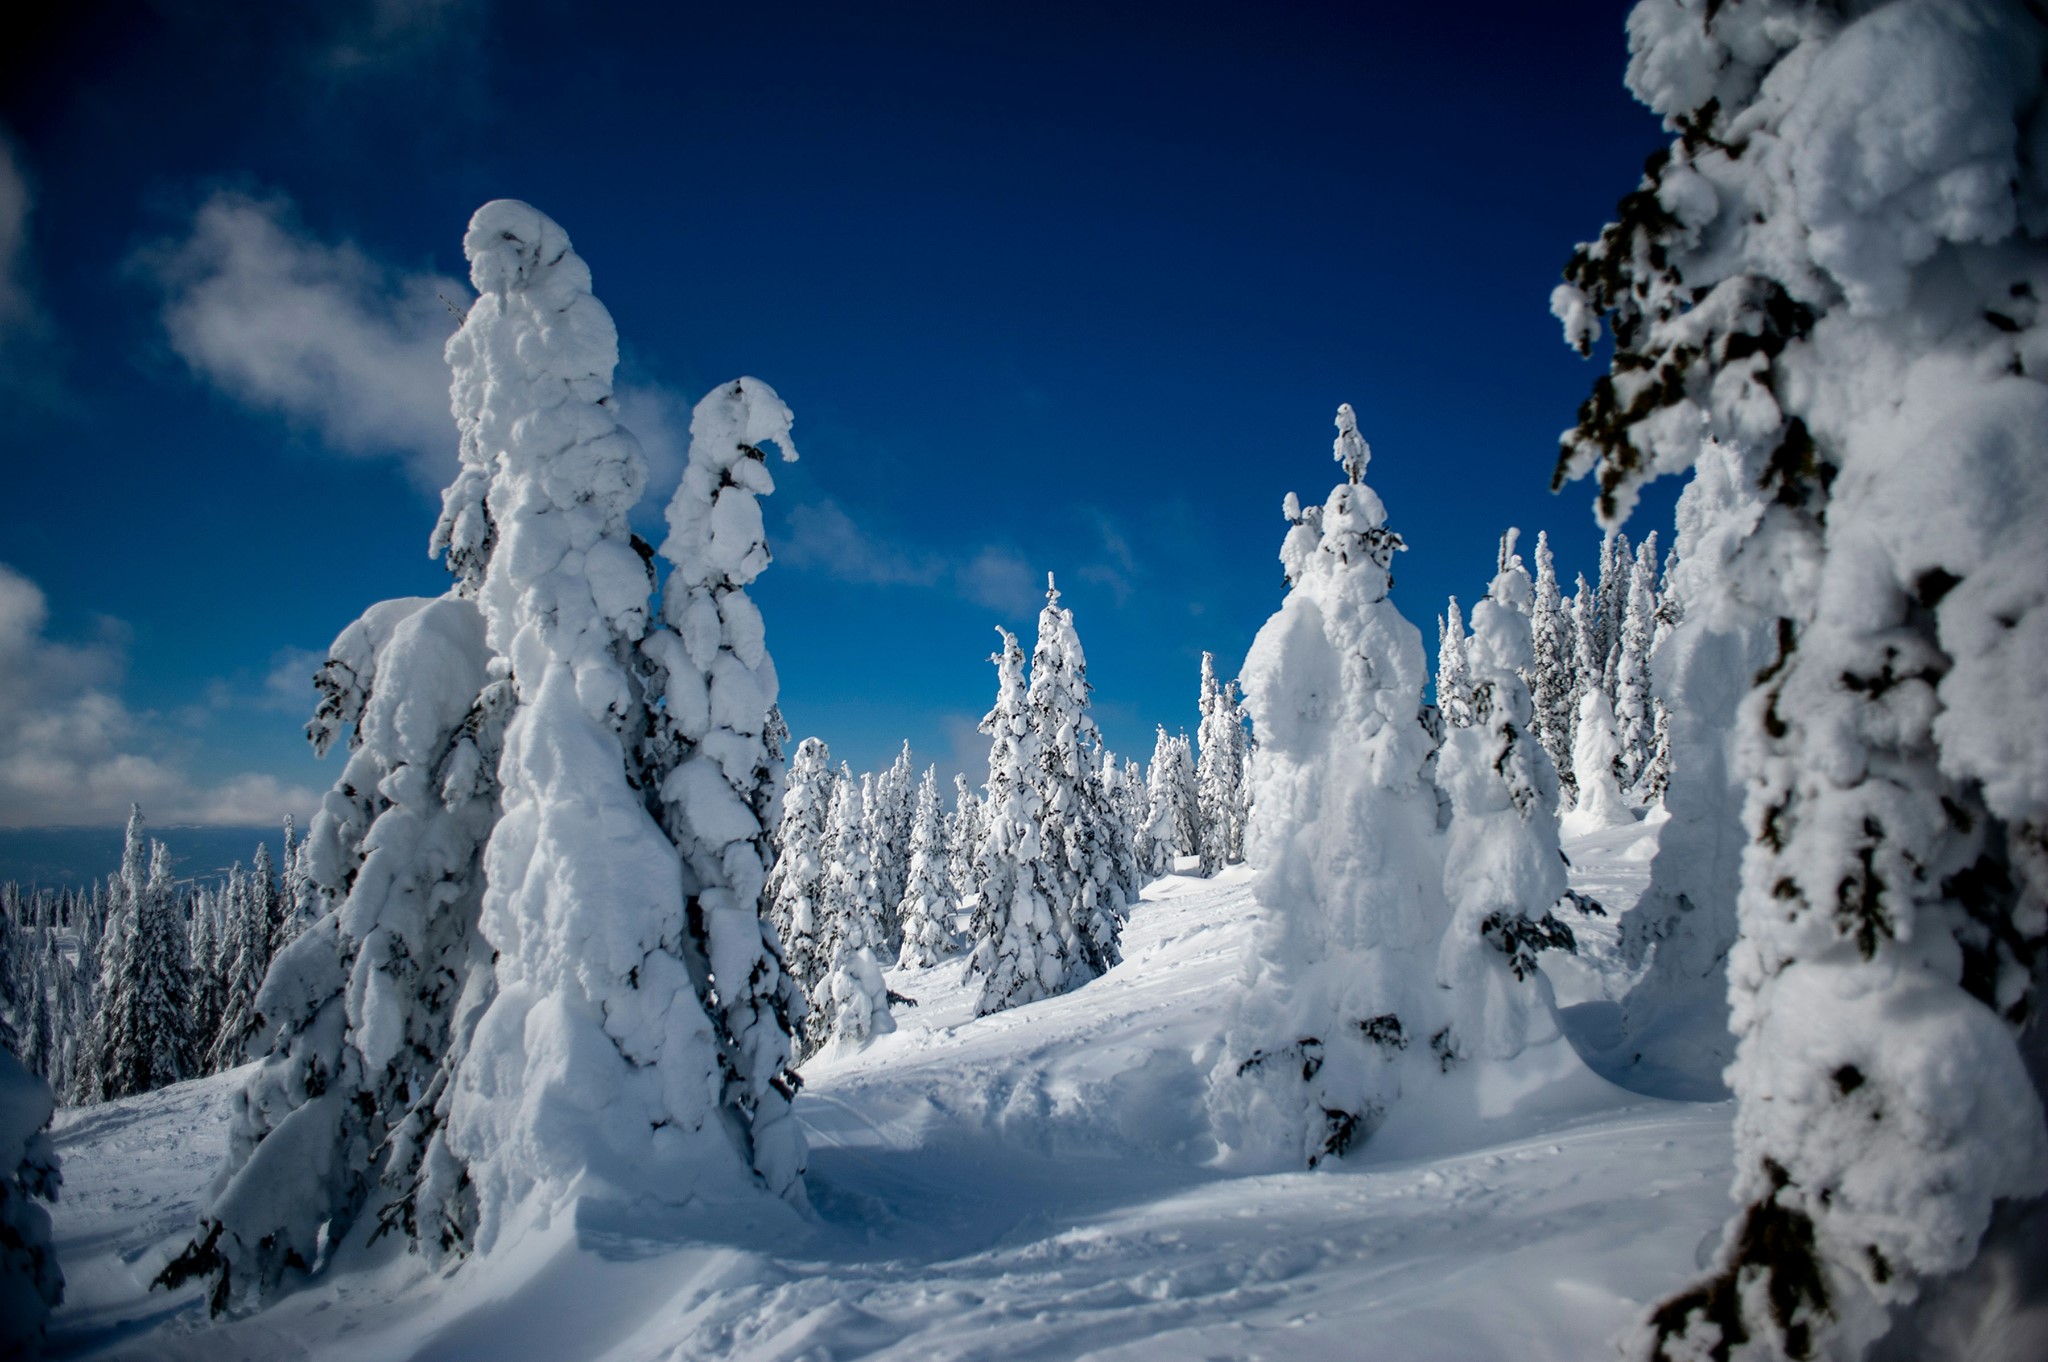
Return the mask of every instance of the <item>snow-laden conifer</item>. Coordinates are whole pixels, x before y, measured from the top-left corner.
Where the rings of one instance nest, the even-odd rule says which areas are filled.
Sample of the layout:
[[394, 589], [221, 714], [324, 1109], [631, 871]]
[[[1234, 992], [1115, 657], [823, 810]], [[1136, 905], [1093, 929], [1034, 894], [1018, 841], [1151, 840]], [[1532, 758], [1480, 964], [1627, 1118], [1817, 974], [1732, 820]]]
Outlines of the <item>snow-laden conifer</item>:
[[1211, 876], [1225, 866], [1242, 860], [1247, 800], [1244, 781], [1244, 765], [1247, 749], [1243, 710], [1237, 695], [1237, 681], [1221, 682], [1216, 676], [1213, 653], [1203, 652], [1199, 698], [1201, 719], [1197, 734], [1198, 754], [1196, 776], [1200, 814], [1202, 873]]
[[1437, 788], [1425, 771], [1436, 746], [1421, 717], [1428, 673], [1420, 634], [1387, 599], [1392, 556], [1404, 546], [1363, 475], [1367, 454], [1349, 405], [1338, 408], [1336, 454], [1348, 473], [1317, 516], [1304, 515], [1291, 497], [1282, 563], [1293, 589], [1253, 642], [1242, 676], [1256, 733], [1248, 858], [1259, 868], [1257, 895], [1262, 911], [1245, 988], [1208, 1090], [1218, 1140], [1235, 1159], [1297, 1167], [1337, 1156], [1367, 1137], [1396, 1101], [1411, 1070], [1437, 1068], [1449, 1021], [1434, 976], [1446, 922]]
[[[723, 449], [691, 464], [708, 488], [685, 483], [667, 554], [682, 577], [669, 618], [690, 666], [670, 648], [656, 682], [642, 671], [637, 647], [651, 628], [653, 572], [636, 546], [626, 516], [644, 488], [645, 464], [636, 440], [616, 423], [611, 380], [618, 338], [586, 266], [553, 220], [521, 202], [497, 201], [478, 210], [464, 239], [478, 298], [449, 347], [458, 412], [474, 402], [475, 438], [464, 448], [489, 471], [481, 501], [495, 541], [476, 593], [488, 642], [508, 667], [516, 698], [499, 764], [502, 808], [486, 856], [480, 933], [495, 953], [492, 990], [457, 1070], [445, 1135], [477, 1198], [475, 1245], [488, 1251], [509, 1229], [547, 1220], [573, 1197], [607, 1196], [719, 1200], [746, 1195], [754, 1185], [743, 1114], [729, 1105], [731, 1056], [701, 992], [701, 947], [688, 922], [698, 847], [655, 806], [676, 809], [706, 845], [738, 846], [758, 872], [766, 810], [750, 798], [763, 765], [761, 735], [772, 695], [741, 650], [759, 644], [758, 612], [727, 612], [711, 577], [733, 566], [765, 565], [754, 495], [764, 489], [742, 465], [765, 469], [757, 450]], [[702, 698], [714, 730], [737, 740], [680, 755], [641, 756], [656, 684], [671, 715]], [[779, 402], [754, 405], [742, 383], [693, 415], [693, 449], [708, 427], [777, 433]], [[689, 556], [709, 552], [701, 575]]]
[[1072, 612], [1059, 604], [1060, 597], [1049, 573], [1046, 605], [1041, 611], [1025, 702], [1036, 736], [1036, 763], [1031, 769], [1038, 788], [1041, 816], [1040, 847], [1056, 892], [1054, 912], [1059, 934], [1067, 941], [1067, 975], [1061, 989], [1077, 987], [1119, 962], [1122, 924], [1135, 887], [1114, 858], [1114, 827], [1101, 777], [1102, 740], [1090, 712], [1091, 687]]
[[834, 785], [825, 834], [827, 863], [821, 919], [823, 964], [809, 997], [809, 1009], [804, 1025], [804, 1049], [808, 1054], [831, 1046], [856, 1048], [875, 1036], [893, 1031], [881, 958], [881, 889], [871, 858], [866, 806], [874, 782], [858, 788], [847, 772]]
[[1563, 829], [1566, 835], [1578, 836], [1634, 822], [1635, 814], [1624, 794], [1621, 778], [1622, 751], [1612, 710], [1603, 691], [1593, 687], [1582, 696], [1575, 729], [1574, 768], [1577, 795], [1573, 806], [1563, 814]]
[[790, 763], [779, 828], [780, 852], [767, 880], [769, 920], [794, 985], [806, 995], [815, 987], [825, 966], [825, 883], [830, 860], [827, 838], [827, 824], [839, 778], [831, 764], [829, 750], [821, 739], [807, 738], [800, 742]]
[[1604, 323], [1614, 336], [1612, 364], [1566, 439], [1560, 474], [1598, 476], [1602, 516], [1619, 520], [1647, 478], [1692, 466], [1707, 434], [1726, 446], [1762, 504], [1728, 503], [1717, 530], [1738, 548], [1742, 591], [1766, 621], [1767, 656], [1739, 709], [1735, 773], [1748, 792], [1738, 925], [1730, 966], [1738, 1213], [1701, 1281], [1653, 1309], [1633, 1347], [1639, 1357], [1862, 1356], [1880, 1334], [1899, 1357], [1989, 1349], [1989, 1283], [2037, 1278], [2048, 1152], [2040, 1085], [2048, 1069], [2048, 1029], [2038, 1023], [2048, 912], [2048, 715], [2038, 693], [2048, 584], [2048, 391], [2040, 377], [2048, 280], [2048, 165], [2038, 153], [2048, 26], [2019, 0], [1825, 4], [1647, 0], [1632, 13], [1630, 84], [1674, 134], [1596, 242], [1580, 247], [1552, 301], [1571, 342], [1588, 353]]
[[1473, 721], [1448, 733], [1437, 763], [1437, 777], [1452, 806], [1446, 845], [1444, 893], [1453, 916], [1438, 953], [1437, 976], [1450, 1011], [1449, 1029], [1439, 1048], [1446, 1054], [1506, 1061], [1561, 1034], [1549, 983], [1536, 966], [1540, 950], [1574, 946], [1572, 935], [1549, 911], [1567, 889], [1556, 820], [1557, 779], [1549, 758], [1528, 730], [1533, 707], [1522, 675], [1532, 668], [1531, 583], [1508, 539], [1489, 593], [1473, 607], [1468, 679]]
[[900, 915], [903, 937], [900, 959], [903, 965], [929, 967], [956, 953], [960, 946], [954, 922], [959, 910], [959, 899], [949, 864], [945, 821], [935, 767], [928, 767], [918, 786], [911, 829], [909, 875]]
[[992, 738], [982, 837], [973, 854], [977, 901], [970, 920], [970, 972], [981, 981], [976, 1014], [985, 1015], [1057, 994], [1065, 987], [1079, 946], [1062, 911], [1062, 885], [1052, 871], [1043, 841], [1044, 804], [1036, 774], [1040, 763], [1039, 736], [1026, 695], [1024, 655], [1015, 637], [999, 627], [1001, 650], [990, 658], [998, 667], [998, 698], [980, 728]]
[[891, 959], [901, 946], [902, 926], [899, 911], [905, 897], [908, 881], [909, 842], [917, 797], [917, 776], [912, 767], [910, 745], [906, 739], [891, 765], [876, 775], [874, 797], [869, 814], [872, 837], [871, 850], [883, 900], [883, 941]]
[[97, 1102], [153, 1091], [195, 1073], [190, 1030], [190, 986], [186, 936], [174, 897], [168, 853], [161, 842], [150, 842], [145, 854], [140, 809], [130, 809], [121, 874], [115, 880], [95, 999], [87, 1100]]
[[963, 903], [976, 892], [973, 865], [975, 849], [979, 843], [985, 819], [982, 801], [972, 790], [965, 771], [954, 776], [954, 806], [947, 823], [949, 865], [957, 894]]
[[765, 901], [787, 732], [777, 704], [779, 685], [760, 613], [746, 589], [771, 562], [758, 499], [774, 490], [763, 445], [776, 444], [784, 461], [794, 460], [793, 415], [770, 386], [750, 376], [714, 388], [693, 410], [686, 468], [666, 512], [668, 533], [658, 552], [673, 565], [662, 585], [662, 625], [640, 639], [640, 677], [647, 705], [638, 784], [657, 795], [656, 817], [682, 859], [685, 931], [663, 944], [682, 960], [716, 1036], [723, 1105], [735, 1116], [744, 1155], [769, 1190], [801, 1203], [805, 1145], [789, 1108], [797, 1081], [791, 1068], [794, 1033], [804, 1006], [802, 989], [787, 974]]
[[1450, 596], [1445, 613], [1438, 617], [1439, 638], [1434, 682], [1437, 707], [1448, 727], [1461, 728], [1471, 724], [1472, 713], [1466, 653], [1467, 637], [1460, 605], [1456, 596]]
[[39, 1356], [50, 1312], [64, 1299], [64, 1277], [56, 1258], [50, 1215], [38, 1202], [55, 1202], [62, 1181], [58, 1160], [47, 1130], [55, 1105], [50, 1086], [25, 1068], [6, 1048], [0, 1048], [0, 1356]]
[[1158, 727], [1153, 756], [1147, 774], [1150, 809], [1145, 835], [1151, 849], [1150, 870], [1154, 876], [1171, 872], [1176, 857], [1198, 854], [1201, 837], [1199, 793], [1195, 764], [1187, 735], [1169, 735], [1163, 725]]
[[1650, 665], [1656, 622], [1657, 535], [1653, 530], [1638, 547], [1630, 574], [1615, 662], [1615, 723], [1620, 752], [1617, 774], [1625, 794], [1633, 791], [1649, 762], [1654, 736], [1655, 714]]
[[1547, 533], [1539, 532], [1535, 548], [1536, 572], [1531, 615], [1533, 660], [1528, 680], [1532, 704], [1531, 729], [1551, 759], [1560, 781], [1562, 802], [1568, 805], [1577, 793], [1571, 773], [1574, 692], [1572, 623], [1569, 610], [1563, 600]]

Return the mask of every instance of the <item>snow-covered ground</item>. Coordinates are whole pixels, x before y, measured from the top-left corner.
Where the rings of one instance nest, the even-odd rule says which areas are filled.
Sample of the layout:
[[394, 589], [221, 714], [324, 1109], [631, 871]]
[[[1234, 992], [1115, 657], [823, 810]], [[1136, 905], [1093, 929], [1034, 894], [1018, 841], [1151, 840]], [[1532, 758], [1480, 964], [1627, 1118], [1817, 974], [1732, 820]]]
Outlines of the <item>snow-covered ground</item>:
[[[890, 977], [919, 1006], [897, 1010], [898, 1030], [862, 1051], [813, 1059], [799, 1105], [811, 1137], [812, 1222], [770, 1207], [748, 1223], [594, 1205], [502, 1254], [437, 1275], [386, 1245], [346, 1250], [324, 1282], [253, 1318], [210, 1326], [196, 1290], [147, 1292], [147, 1280], [187, 1230], [223, 1147], [234, 1073], [58, 1118], [66, 1187], [55, 1220], [69, 1286], [50, 1346], [54, 1357], [464, 1359], [1205, 1358], [1596, 1359], [1645, 1301], [1685, 1279], [1727, 1214], [1732, 1107], [1658, 1102], [1584, 1079], [1567, 1108], [1502, 1118], [1422, 1160], [1370, 1145], [1338, 1171], [1246, 1177], [1209, 1168], [1202, 1074], [1219, 1041], [1254, 907], [1241, 870], [1211, 881], [1172, 877], [1153, 886], [1130, 920], [1124, 965], [1076, 993], [977, 1021], [958, 962]], [[1657, 827], [1645, 824], [1569, 844], [1575, 883], [1618, 915], [1641, 889]], [[1595, 1004], [1615, 996], [1612, 918], [1585, 923], [1586, 959], [1556, 969], [1561, 1001]]]

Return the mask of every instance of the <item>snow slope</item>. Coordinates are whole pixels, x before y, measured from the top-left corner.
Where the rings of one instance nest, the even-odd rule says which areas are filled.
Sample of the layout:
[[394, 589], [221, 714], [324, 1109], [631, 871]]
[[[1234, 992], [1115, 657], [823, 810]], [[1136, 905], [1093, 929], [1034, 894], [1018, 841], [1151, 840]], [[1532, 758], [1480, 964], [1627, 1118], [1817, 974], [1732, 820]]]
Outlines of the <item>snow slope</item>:
[[[1127, 926], [1124, 964], [1075, 992], [977, 1020], [959, 961], [889, 976], [919, 1006], [897, 1009], [898, 1030], [859, 1051], [814, 1057], [797, 1107], [811, 1138], [812, 1222], [770, 1205], [750, 1222], [594, 1204], [503, 1254], [433, 1275], [389, 1245], [345, 1245], [325, 1282], [251, 1318], [210, 1327], [195, 1291], [146, 1293], [142, 1284], [185, 1230], [224, 1145], [230, 1074], [58, 1119], [67, 1186], [55, 1220], [71, 1291], [52, 1328], [55, 1357], [447, 1359], [786, 1359], [1595, 1358], [1646, 1302], [1692, 1272], [1727, 1214], [1730, 1107], [1669, 1103], [1578, 1085], [1566, 1110], [1512, 1111], [1426, 1160], [1371, 1145], [1336, 1171], [1227, 1178], [1208, 1168], [1202, 1090], [1255, 913], [1242, 870], [1209, 881], [1172, 877], [1152, 885]], [[1610, 830], [1598, 846], [1573, 845], [1574, 883], [1617, 911], [1639, 887], [1656, 826]], [[1585, 969], [1559, 984], [1567, 1000], [1603, 1002], [1618, 986]]]

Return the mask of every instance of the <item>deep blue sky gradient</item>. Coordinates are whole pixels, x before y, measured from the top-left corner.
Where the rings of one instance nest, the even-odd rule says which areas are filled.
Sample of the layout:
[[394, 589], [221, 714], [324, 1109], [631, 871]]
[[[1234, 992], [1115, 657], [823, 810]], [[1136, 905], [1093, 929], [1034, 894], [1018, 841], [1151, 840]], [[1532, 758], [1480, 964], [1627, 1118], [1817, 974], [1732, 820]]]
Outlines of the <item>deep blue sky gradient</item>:
[[[375, 599], [444, 589], [424, 547], [437, 504], [392, 459], [337, 458], [312, 430], [229, 399], [173, 355], [136, 252], [189, 229], [194, 209], [219, 187], [288, 198], [308, 238], [351, 242], [395, 268], [463, 275], [459, 238], [470, 211], [493, 196], [527, 198], [566, 226], [619, 324], [629, 377], [693, 397], [741, 372], [768, 379], [796, 411], [803, 463], [784, 467], [768, 514], [779, 547], [798, 508], [835, 504], [907, 582], [851, 581], [821, 554], [789, 553], [758, 585], [791, 724], [861, 767], [883, 762], [900, 738], [947, 766], [993, 694], [992, 625], [1029, 630], [1030, 593], [963, 590], [956, 569], [989, 552], [1019, 575], [1057, 571], [1086, 648], [1110, 744], [1146, 758], [1155, 722], [1192, 729], [1198, 656], [1209, 648], [1232, 670], [1280, 597], [1281, 495], [1327, 493], [1334, 406], [1350, 400], [1376, 453], [1370, 476], [1412, 548], [1397, 564], [1396, 600], [1430, 642], [1445, 594], [1482, 591], [1502, 527], [1550, 528], [1565, 572], [1591, 569], [1598, 542], [1585, 486], [1547, 494], [1556, 440], [1595, 374], [1562, 346], [1545, 300], [1572, 245], [1596, 231], [1660, 137], [1622, 87], [1624, 4], [1317, 5], [1266, 1], [1146, 6], [458, 5], [344, 72], [330, 58], [368, 8], [118, 3], [32, 18], [0, 71], [0, 120], [35, 193], [28, 261], [50, 327], [35, 385], [0, 429], [0, 557], [50, 594], [56, 635], [86, 636], [110, 615], [131, 630], [125, 700], [156, 716], [199, 778], [255, 769], [318, 788], [337, 773], [305, 752], [298, 712], [227, 698], [253, 695], [278, 649], [317, 649]], [[1668, 525], [1669, 492], [1637, 516]]]

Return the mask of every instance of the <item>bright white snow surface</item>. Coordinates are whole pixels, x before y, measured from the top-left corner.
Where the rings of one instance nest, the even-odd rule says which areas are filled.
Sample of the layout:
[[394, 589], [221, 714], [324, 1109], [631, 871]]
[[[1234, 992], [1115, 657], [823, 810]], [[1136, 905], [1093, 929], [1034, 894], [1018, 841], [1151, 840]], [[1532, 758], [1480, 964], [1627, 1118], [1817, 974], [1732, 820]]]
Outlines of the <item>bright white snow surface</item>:
[[[171, 1296], [143, 1285], [191, 1228], [200, 1193], [221, 1159], [236, 1072], [57, 1118], [66, 1185], [54, 1219], [69, 1289], [52, 1327], [56, 1357], [446, 1359], [1107, 1359], [1587, 1359], [1609, 1355], [1608, 1341], [1650, 1301], [1688, 1277], [1727, 1216], [1732, 1106], [1662, 1102], [1583, 1080], [1536, 1111], [1511, 1103], [1490, 1123], [1404, 1132], [1393, 1122], [1342, 1166], [1312, 1173], [1226, 1178], [1206, 1166], [1202, 1071], [1218, 1044], [1255, 910], [1242, 869], [1208, 881], [1172, 876], [1150, 887], [1126, 928], [1124, 963], [1078, 991], [976, 1020], [960, 962], [890, 974], [892, 987], [920, 1002], [867, 1049], [813, 1059], [796, 1109], [810, 1131], [812, 1222], [769, 1201], [751, 1224], [592, 1205], [494, 1256], [434, 1274], [390, 1245], [344, 1249], [323, 1283], [250, 1318], [209, 1326], [195, 1286]], [[1619, 913], [1642, 887], [1657, 823], [1569, 844], [1576, 885]], [[1558, 971], [1561, 1001], [1599, 1006], [1627, 986], [1600, 973], [1613, 921], [1589, 920], [1589, 968]], [[1426, 1138], [1440, 1146], [1429, 1158], [1399, 1148]]]

